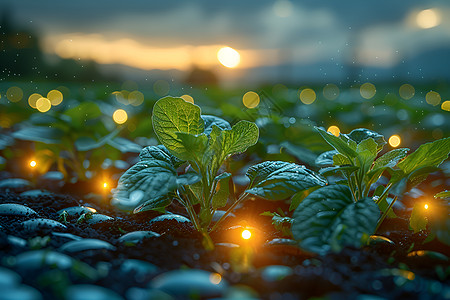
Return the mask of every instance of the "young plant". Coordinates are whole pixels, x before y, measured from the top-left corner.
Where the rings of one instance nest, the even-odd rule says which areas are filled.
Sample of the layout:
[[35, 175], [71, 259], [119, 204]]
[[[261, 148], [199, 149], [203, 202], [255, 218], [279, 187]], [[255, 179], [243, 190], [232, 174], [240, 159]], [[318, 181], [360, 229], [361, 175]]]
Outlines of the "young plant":
[[[283, 162], [266, 162], [250, 167], [247, 174], [251, 181], [246, 191], [236, 200], [234, 194], [234, 187], [230, 180], [231, 174], [221, 171], [221, 166], [231, 155], [245, 151], [257, 142], [260, 130], [253, 122], [240, 121], [232, 127], [228, 122], [215, 116], [201, 115], [200, 107], [180, 98], [166, 97], [157, 101], [153, 109], [153, 128], [162, 145], [146, 147], [141, 151], [140, 161], [122, 175], [114, 192], [113, 203], [124, 209], [139, 212], [147, 210], [163, 211], [175, 199], [184, 206], [194, 226], [203, 236], [203, 244], [208, 250], [215, 247], [208, 233], [217, 229], [219, 225], [234, 208], [251, 194], [276, 200], [288, 198], [297, 191], [326, 183], [319, 176], [301, 166]], [[234, 202], [216, 223], [212, 226], [212, 218], [217, 209], [225, 206], [229, 197]], [[184, 166], [181, 175], [176, 171]]]
[[[322, 175], [339, 173], [346, 179], [335, 184], [324, 187], [314, 191], [301, 202], [296, 209], [293, 216], [294, 220], [292, 227], [293, 237], [299, 241], [301, 247], [312, 252], [323, 253], [331, 249], [338, 250], [343, 246], [348, 245], [358, 247], [365, 243], [368, 237], [375, 232], [388, 214], [393, 214], [392, 207], [395, 202], [403, 193], [421, 182], [447, 158], [450, 148], [450, 137], [422, 145], [414, 152], [407, 156], [408, 148], [392, 150], [377, 158], [386, 143], [382, 135], [366, 129], [356, 129], [348, 134], [342, 134], [337, 137], [320, 128], [316, 128], [321, 135], [335, 150], [326, 152], [320, 155], [317, 160], [317, 164], [324, 166], [333, 165], [319, 170]], [[380, 185], [374, 190], [370, 189], [386, 171], [390, 174], [390, 181], [386, 186]], [[393, 193], [393, 198], [388, 202], [389, 193]]]

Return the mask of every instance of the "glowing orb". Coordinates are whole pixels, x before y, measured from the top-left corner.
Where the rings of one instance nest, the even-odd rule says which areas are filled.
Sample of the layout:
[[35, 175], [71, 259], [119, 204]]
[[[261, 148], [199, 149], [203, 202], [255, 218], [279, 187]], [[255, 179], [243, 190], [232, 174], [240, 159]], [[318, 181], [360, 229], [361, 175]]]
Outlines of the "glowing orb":
[[33, 161], [29, 161], [31, 162], [29, 163], [32, 168], [36, 167], [37, 164], [36, 161], [32, 160]]
[[219, 51], [218, 50], [217, 57], [220, 63], [226, 67], [231, 68], [233, 68], [237, 66], [240, 62], [240, 54], [234, 49], [230, 47], [223, 47]]
[[122, 109], [118, 109], [114, 112], [113, 116], [113, 120], [118, 124], [122, 124], [126, 122], [128, 118], [126, 111]]
[[247, 230], [243, 230], [241, 235], [243, 239], [247, 239], [246, 240], [250, 239], [252, 234], [251, 233], [250, 231], [246, 229]]
[[340, 131], [340, 129], [336, 126], [332, 125], [334, 126], [330, 126], [327, 130], [327, 132], [329, 132], [336, 136], [337, 137], [339, 137]]
[[401, 142], [401, 140], [399, 136], [397, 135], [392, 135], [389, 139], [389, 141], [388, 141], [391, 146], [394, 147], [394, 148], [399, 146]]
[[426, 209], [430, 208], [429, 207], [428, 204], [425, 204], [424, 207]]

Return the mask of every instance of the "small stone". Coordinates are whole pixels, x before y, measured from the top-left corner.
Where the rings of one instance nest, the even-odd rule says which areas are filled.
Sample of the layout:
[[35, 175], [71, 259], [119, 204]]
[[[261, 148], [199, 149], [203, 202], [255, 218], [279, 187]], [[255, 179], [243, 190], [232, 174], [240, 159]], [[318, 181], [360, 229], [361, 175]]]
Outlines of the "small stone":
[[18, 178], [9, 178], [0, 181], [0, 189], [11, 190], [24, 190], [29, 188], [33, 185], [30, 182], [24, 179]]
[[39, 219], [33, 219], [22, 222], [21, 224], [25, 230], [36, 231], [34, 230], [46, 229], [50, 229], [54, 230], [61, 229], [67, 229], [67, 227], [61, 223], [54, 220], [42, 218], [37, 218]]
[[112, 251], [116, 250], [116, 247], [115, 247], [109, 243], [108, 242], [97, 239], [84, 239], [80, 240], [77, 240], [68, 242], [62, 245], [58, 250], [71, 253], [75, 252], [79, 252], [89, 250], [112, 250]]
[[37, 197], [51, 195], [51, 193], [47, 191], [43, 190], [30, 190], [21, 193], [20, 196], [22, 196], [27, 197], [25, 196], [32, 197]]
[[15, 272], [9, 269], [2, 267], [0, 267], [0, 287], [9, 286], [16, 286], [20, 284], [22, 280], [21, 276]]
[[66, 295], [65, 299], [68, 300], [123, 300], [123, 298], [119, 295], [113, 291], [100, 286], [87, 284], [80, 284], [78, 285], [73, 285], [69, 287], [66, 291]]
[[176, 297], [183, 298], [202, 298], [221, 297], [226, 290], [228, 285], [218, 273], [212, 273], [202, 270], [192, 269], [190, 270], [180, 270], [170, 271], [159, 275], [153, 279], [151, 286], [153, 289], [157, 289]]
[[175, 214], [166, 214], [155, 217], [151, 221], [150, 219], [150, 224], [152, 224], [158, 222], [162, 222], [175, 221], [179, 223], [191, 223], [191, 221], [187, 218], [183, 216]]
[[71, 240], [82, 240], [82, 237], [80, 237], [76, 235], [68, 233], [52, 232], [51, 234], [54, 236], [62, 238], [65, 238]]
[[156, 237], [160, 237], [160, 234], [157, 233], [152, 231], [133, 231], [122, 236], [117, 240], [120, 242], [130, 244], [136, 244], [143, 240], [147, 238]]
[[34, 250], [32, 251], [25, 252], [16, 256], [16, 265], [19, 270], [25, 271], [30, 269], [35, 270], [42, 268], [46, 266], [55, 266], [59, 269], [68, 269], [72, 267], [73, 263], [73, 259], [66, 255], [58, 252], [46, 250]]
[[261, 277], [266, 281], [269, 282], [273, 282], [281, 280], [285, 277], [290, 275], [294, 273], [293, 271], [290, 267], [282, 265], [271, 265], [262, 269], [261, 273]]
[[91, 225], [113, 220], [115, 218], [110, 217], [106, 215], [94, 213], [95, 214], [90, 214], [85, 220], [86, 223]]
[[73, 206], [75, 207], [70, 207], [59, 210], [57, 213], [60, 217], [65, 211], [69, 217], [80, 217], [82, 214], [87, 213], [96, 213], [96, 210], [92, 208], [83, 206]]
[[23, 205], [18, 204], [14, 203], [8, 203], [4, 204], [0, 204], [0, 216], [14, 216], [23, 217], [28, 216], [33, 217], [38, 216], [37, 212], [36, 212], [32, 209]]
[[159, 268], [155, 265], [151, 263], [142, 260], [132, 259], [127, 259], [122, 263], [120, 268], [122, 272], [126, 273], [130, 273], [130, 272], [134, 273], [136, 278], [138, 282], [142, 282], [144, 280], [145, 276], [153, 275], [157, 273]]
[[8, 234], [7, 240], [10, 246], [11, 245], [15, 247], [22, 248], [23, 248], [27, 246], [27, 241], [21, 238], [15, 236], [9, 235]]
[[15, 286], [10, 287], [12, 286], [2, 288], [1, 292], [0, 297], [1, 300], [14, 300], [18, 299], [23, 300], [42, 300], [43, 298], [40, 292], [34, 288], [27, 285], [21, 284], [23, 285]]
[[126, 299], [129, 300], [174, 300], [174, 298], [166, 293], [163, 292], [159, 290], [151, 289], [149, 289], [151, 290], [134, 287], [132, 287], [126, 291]]

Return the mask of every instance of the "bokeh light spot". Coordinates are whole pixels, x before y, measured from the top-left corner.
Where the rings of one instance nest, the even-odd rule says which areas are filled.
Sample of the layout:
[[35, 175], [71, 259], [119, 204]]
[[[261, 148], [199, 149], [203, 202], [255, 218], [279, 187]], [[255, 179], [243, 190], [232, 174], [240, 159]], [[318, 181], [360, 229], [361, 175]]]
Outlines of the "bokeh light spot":
[[399, 136], [397, 135], [392, 135], [389, 139], [388, 141], [390, 145], [391, 146], [395, 148], [399, 146], [401, 142], [401, 140]]
[[323, 94], [326, 99], [330, 100], [334, 100], [338, 97], [340, 92], [338, 87], [334, 84], [330, 83], [328, 85], [327, 83], [323, 89]]
[[424, 207], [426, 209], [430, 208], [429, 207], [428, 204], [425, 204]]
[[331, 133], [337, 137], [338, 137], [340, 133], [340, 129], [337, 126], [333, 125], [331, 126], [326, 130]]
[[299, 97], [302, 103], [306, 104], [308, 105], [313, 103], [316, 99], [316, 95], [315, 91], [309, 88], [307, 88], [302, 90]]
[[221, 282], [222, 278], [222, 276], [220, 274], [216, 273], [212, 273], [209, 278], [210, 282], [216, 285], [217, 285]]
[[159, 96], [164, 96], [168, 94], [170, 90], [170, 86], [168, 82], [164, 80], [158, 80], [154, 83], [153, 88], [154, 92]]
[[63, 94], [58, 90], [52, 90], [47, 94], [47, 98], [50, 100], [51, 104], [51, 105], [56, 106], [60, 104], [63, 100]]
[[51, 103], [49, 99], [42, 97], [36, 101], [36, 108], [41, 112], [45, 112], [49, 111], [51, 107]]
[[31, 105], [29, 106], [35, 109], [37, 108], [36, 106], [37, 100], [40, 100], [38, 99], [43, 98], [43, 96], [37, 93], [33, 93], [33, 94], [29, 96], [28, 100], [28, 104]]
[[434, 91], [431, 91], [427, 93], [425, 99], [426, 97], [426, 102], [431, 105], [435, 106], [439, 105], [441, 101], [441, 97], [440, 94]]
[[259, 96], [256, 92], [250, 91], [246, 93], [245, 93], [243, 97], [243, 104], [248, 108], [254, 108], [258, 106], [260, 102], [260, 98]]
[[128, 117], [128, 116], [125, 110], [121, 109], [117, 109], [113, 114], [113, 120], [118, 124], [123, 124], [127, 121]]
[[241, 234], [242, 238], [246, 240], [250, 239], [252, 235], [251, 233], [252, 232], [247, 229], [246, 229], [244, 230], [243, 230]]
[[237, 66], [240, 62], [240, 54], [234, 49], [230, 47], [222, 47], [217, 53], [217, 57], [220, 63], [226, 67], [231, 68], [233, 68]]
[[7, 99], [12, 102], [19, 102], [23, 97], [23, 93], [22, 89], [16, 86], [12, 86], [14, 87], [11, 87], [7, 90], [6, 95]]
[[376, 93], [376, 89], [374, 85], [371, 83], [363, 83], [360, 88], [360, 92], [361, 96], [365, 99], [370, 99], [374, 97]]
[[137, 106], [141, 105], [144, 101], [144, 97], [143, 93], [137, 90], [134, 90], [128, 94], [128, 98], [129, 104], [134, 105], [132, 106]]
[[37, 164], [35, 160], [31, 160], [33, 161], [30, 161], [29, 165], [31, 165], [29, 166], [33, 168], [36, 167]]
[[417, 25], [421, 28], [425, 29], [432, 28], [440, 24], [441, 20], [440, 14], [434, 9], [427, 9], [421, 11], [417, 14], [416, 19]]
[[413, 86], [409, 84], [402, 84], [399, 89], [399, 93], [400, 97], [406, 100], [408, 100], [412, 98], [415, 94], [415, 90]]
[[192, 96], [185, 94], [186, 95], [182, 95], [181, 98], [187, 102], [193, 103], [194, 105], [194, 100]]
[[441, 106], [441, 109], [446, 111], [450, 111], [450, 101], [448, 100], [446, 101], [444, 101]]

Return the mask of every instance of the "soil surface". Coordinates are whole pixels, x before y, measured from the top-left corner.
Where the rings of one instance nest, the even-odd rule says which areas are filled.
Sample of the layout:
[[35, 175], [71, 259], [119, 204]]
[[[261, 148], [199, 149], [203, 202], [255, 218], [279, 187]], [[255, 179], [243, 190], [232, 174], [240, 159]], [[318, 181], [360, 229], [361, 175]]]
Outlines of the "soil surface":
[[[15, 203], [33, 209], [37, 214], [14, 215], [0, 214], [0, 287], [5, 288], [0, 299], [14, 299], [14, 295], [26, 295], [27, 299], [84, 299], [86, 290], [95, 299], [207, 299], [211, 298], [234, 299], [241, 297], [248, 299], [307, 299], [318, 297], [329, 299], [450, 299], [450, 280], [449, 247], [436, 241], [424, 243], [427, 232], [413, 234], [408, 228], [407, 218], [388, 219], [378, 233], [392, 241], [382, 241], [362, 249], [344, 248], [340, 252], [319, 256], [303, 252], [274, 230], [269, 217], [259, 216], [263, 211], [275, 211], [279, 204], [259, 199], [245, 202], [213, 236], [217, 248], [207, 253], [202, 246], [201, 239], [189, 222], [173, 220], [161, 221], [153, 220], [161, 213], [147, 212], [133, 215], [124, 213], [110, 206], [105, 198], [85, 195], [79, 191], [89, 190], [88, 184], [84, 186], [65, 186], [58, 191], [31, 195], [25, 191], [35, 189], [30, 187], [7, 187], [0, 190], [0, 204]], [[69, 215], [65, 219], [57, 212], [75, 206], [89, 207], [113, 219], [97, 219], [88, 213], [80, 219], [81, 214]], [[204, 280], [202, 276], [189, 273], [176, 284], [170, 284], [170, 278], [177, 280], [177, 270], [199, 269], [209, 272], [210, 280]], [[124, 242], [121, 237], [133, 231], [153, 231], [160, 235], [144, 237], [132, 242]], [[58, 221], [66, 227], [43, 225], [26, 225], [25, 221], [38, 218]], [[247, 225], [255, 228], [250, 243], [240, 239], [240, 230]], [[84, 245], [68, 243], [91, 239], [107, 242]], [[177, 214], [184, 214], [180, 207], [173, 205], [167, 210]], [[199, 286], [197, 291], [182, 289], [184, 280], [192, 287]], [[64, 256], [49, 259], [49, 253], [58, 253]]]

